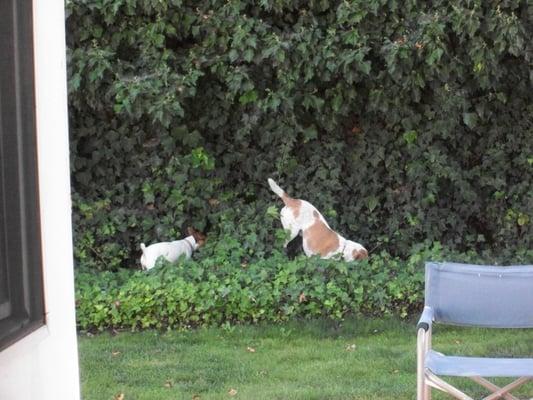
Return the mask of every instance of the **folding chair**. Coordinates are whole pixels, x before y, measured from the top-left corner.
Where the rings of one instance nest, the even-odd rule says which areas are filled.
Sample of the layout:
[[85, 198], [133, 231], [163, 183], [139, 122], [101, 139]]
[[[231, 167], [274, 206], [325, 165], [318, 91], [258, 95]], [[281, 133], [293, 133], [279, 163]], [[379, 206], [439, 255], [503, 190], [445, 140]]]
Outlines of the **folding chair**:
[[[447, 393], [460, 400], [474, 400], [469, 396], [446, 381], [439, 376], [467, 377], [493, 392], [482, 400], [504, 399], [509, 400], [518, 400], [510, 391], [533, 379], [533, 358], [493, 358], [446, 356], [431, 349], [432, 322], [457, 325], [499, 328], [533, 328], [533, 265], [502, 267], [448, 263], [428, 262], [425, 268], [425, 306], [417, 327], [417, 400], [431, 400], [431, 388], [435, 388]], [[488, 377], [516, 377], [515, 381], [501, 388], [486, 379]]]

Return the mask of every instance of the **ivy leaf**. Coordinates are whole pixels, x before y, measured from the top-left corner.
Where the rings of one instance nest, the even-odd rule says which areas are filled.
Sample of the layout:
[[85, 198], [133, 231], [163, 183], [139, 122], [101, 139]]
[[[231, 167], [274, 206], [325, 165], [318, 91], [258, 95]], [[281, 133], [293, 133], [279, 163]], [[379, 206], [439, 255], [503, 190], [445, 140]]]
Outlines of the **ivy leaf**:
[[238, 50], [232, 49], [229, 53], [228, 55], [231, 62], [233, 62], [237, 60], [239, 55], [237, 51]]
[[478, 118], [476, 113], [470, 113], [472, 112], [468, 113], [464, 113], [463, 116], [463, 121], [467, 127], [468, 127], [471, 129], [475, 128], [475, 127], [477, 124]]
[[342, 95], [337, 94], [333, 99], [332, 103], [332, 107], [335, 112], [339, 112], [343, 103], [343, 100]]
[[255, 102], [258, 98], [258, 95], [256, 91], [254, 90], [250, 90], [240, 96], [239, 101], [241, 104], [246, 105], [246, 104]]
[[253, 50], [249, 48], [244, 51], [243, 58], [248, 62], [252, 61], [254, 54]]
[[439, 48], [436, 48], [431, 52], [429, 56], [426, 60], [427, 64], [431, 66], [438, 62], [440, 59], [443, 53], [443, 49]]
[[271, 217], [276, 218], [280, 215], [279, 214], [278, 210], [276, 206], [272, 205], [267, 208], [266, 215]]
[[529, 222], [529, 217], [528, 215], [523, 213], [519, 213], [519, 215], [517, 219], [517, 222], [519, 226], [523, 226], [528, 224]]
[[373, 196], [371, 197], [369, 197], [367, 201], [367, 206], [370, 212], [374, 212], [373, 211], [377, 206], [379, 202], [377, 197]]
[[410, 144], [414, 143], [417, 139], [417, 132], [413, 130], [409, 130], [411, 131], [408, 131], [403, 134], [403, 138], [406, 142], [406, 143]]
[[303, 142], [306, 143], [317, 138], [318, 137], [318, 133], [316, 128], [313, 124], [309, 127], [304, 129], [303, 132], [303, 138], [304, 138]]
[[365, 61], [358, 64], [358, 69], [366, 75], [369, 75], [371, 71], [371, 62], [369, 61]]

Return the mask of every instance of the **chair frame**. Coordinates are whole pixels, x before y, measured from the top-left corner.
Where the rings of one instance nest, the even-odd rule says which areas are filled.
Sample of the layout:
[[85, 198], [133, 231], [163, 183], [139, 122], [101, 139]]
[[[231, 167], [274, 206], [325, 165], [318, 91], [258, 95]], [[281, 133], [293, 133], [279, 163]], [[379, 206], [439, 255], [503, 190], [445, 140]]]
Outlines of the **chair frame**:
[[[417, 400], [431, 400], [431, 387], [440, 390], [460, 400], [474, 400], [474, 399], [445, 381], [425, 367], [426, 354], [432, 349], [432, 326], [433, 312], [431, 308], [426, 306], [417, 326]], [[492, 393], [481, 400], [494, 400], [498, 399], [513, 400], [520, 400], [509, 392], [530, 381], [533, 380], [533, 377], [521, 377], [503, 387], [500, 387], [480, 376], [473, 376], [469, 378], [492, 392]]]

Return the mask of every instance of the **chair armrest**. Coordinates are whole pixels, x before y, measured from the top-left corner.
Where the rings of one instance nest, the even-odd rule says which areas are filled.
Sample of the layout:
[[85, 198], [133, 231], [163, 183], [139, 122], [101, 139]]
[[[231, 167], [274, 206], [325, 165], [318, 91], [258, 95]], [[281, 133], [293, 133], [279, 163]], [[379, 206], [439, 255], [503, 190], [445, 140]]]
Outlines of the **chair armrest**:
[[417, 325], [417, 330], [422, 329], [426, 331], [428, 331], [432, 325], [433, 317], [433, 310], [430, 306], [425, 306], [422, 314]]

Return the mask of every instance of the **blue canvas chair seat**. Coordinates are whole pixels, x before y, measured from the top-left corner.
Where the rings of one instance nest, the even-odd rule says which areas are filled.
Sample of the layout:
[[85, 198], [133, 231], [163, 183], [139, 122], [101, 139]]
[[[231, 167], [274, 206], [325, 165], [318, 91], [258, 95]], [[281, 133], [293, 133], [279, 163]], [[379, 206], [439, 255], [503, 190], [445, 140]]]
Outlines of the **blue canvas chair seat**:
[[493, 377], [519, 377], [526, 376], [533, 377], [533, 359], [509, 358], [493, 358], [471, 357], [446, 356], [432, 350], [426, 354], [425, 367], [436, 375], [470, 377], [474, 376]]
[[[460, 400], [473, 400], [472, 398], [439, 377], [452, 376], [468, 377], [493, 392], [483, 400], [505, 399], [510, 400], [518, 400], [510, 391], [533, 379], [533, 358], [493, 358], [444, 355], [432, 350], [431, 340], [433, 323], [496, 328], [533, 328], [533, 265], [502, 267], [449, 263], [427, 263], [425, 281], [425, 306], [417, 328], [417, 400], [431, 400], [431, 387], [445, 392]], [[520, 377], [502, 388], [489, 381], [484, 377]]]

